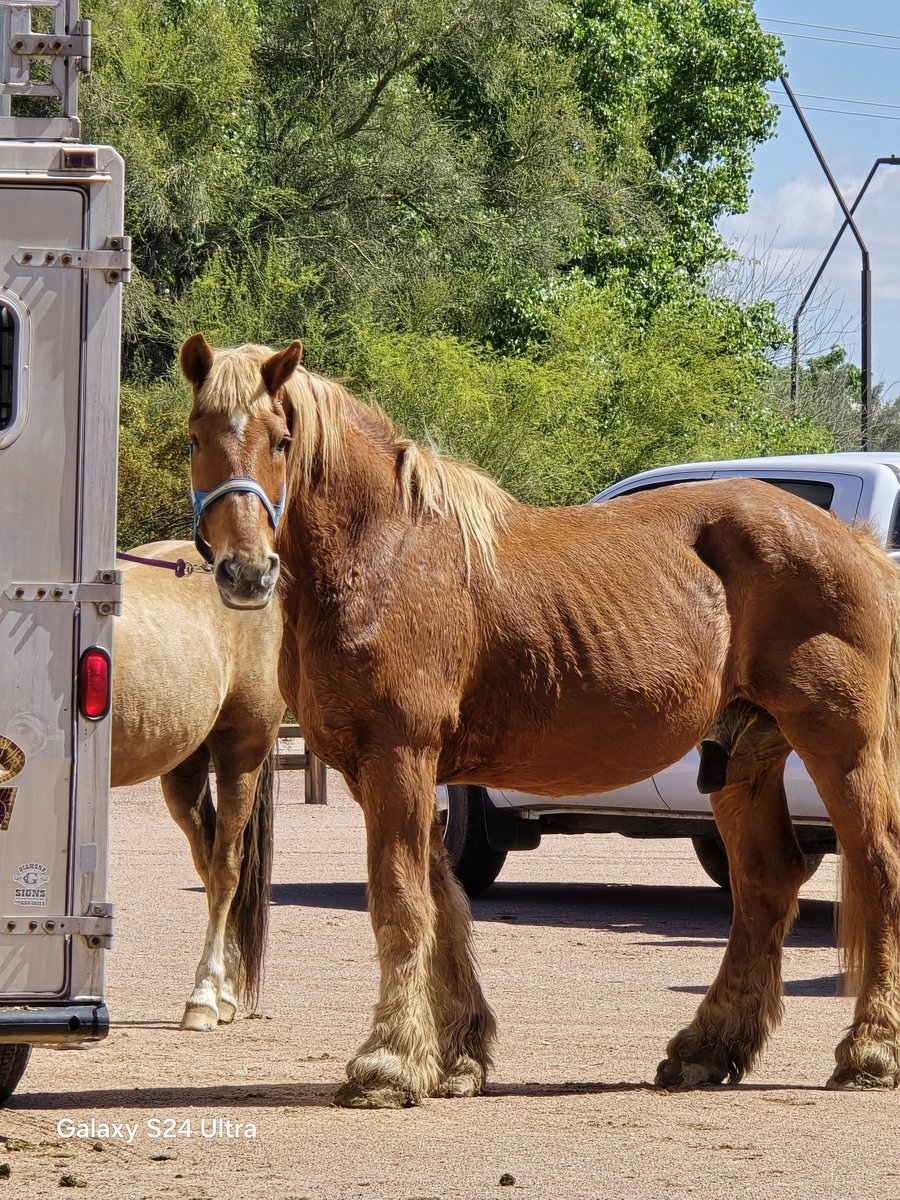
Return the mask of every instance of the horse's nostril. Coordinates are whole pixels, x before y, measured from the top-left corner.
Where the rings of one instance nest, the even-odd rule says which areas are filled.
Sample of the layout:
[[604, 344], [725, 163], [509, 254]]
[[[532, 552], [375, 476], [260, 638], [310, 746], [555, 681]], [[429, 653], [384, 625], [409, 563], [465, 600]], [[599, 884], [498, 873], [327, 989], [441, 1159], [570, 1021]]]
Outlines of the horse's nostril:
[[238, 582], [241, 572], [240, 565], [232, 558], [226, 558], [220, 563], [219, 568], [226, 581], [233, 584]]
[[269, 564], [268, 571], [269, 574], [275, 573], [278, 569], [279, 565], [279, 556], [275, 554], [269, 554], [268, 559]]

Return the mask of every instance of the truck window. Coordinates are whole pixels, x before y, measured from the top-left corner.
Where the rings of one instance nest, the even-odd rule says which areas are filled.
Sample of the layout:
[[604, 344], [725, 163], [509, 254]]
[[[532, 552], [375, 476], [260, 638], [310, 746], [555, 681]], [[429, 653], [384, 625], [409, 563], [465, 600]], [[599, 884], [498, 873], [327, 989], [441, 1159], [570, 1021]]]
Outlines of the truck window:
[[[763, 478], [762, 481], [806, 500], [825, 510], [830, 509], [834, 498], [834, 485], [825, 481], [794, 478]], [[681, 483], [692, 482], [708, 482], [707, 478], [694, 480], [681, 477], [659, 480], [647, 483], [621, 494], [630, 495], [640, 492], [654, 490]], [[716, 478], [732, 478], [744, 476], [727, 475]], [[758, 478], [748, 474], [747, 477]]]
[[834, 486], [829, 482], [814, 480], [764, 478], [763, 481], [808, 501], [825, 510], [830, 510], [834, 497]]
[[14, 312], [0, 300], [0, 434], [9, 427], [15, 418], [16, 402], [16, 359], [17, 321]]
[[895, 502], [886, 547], [887, 551], [895, 551], [900, 549], [900, 495]]

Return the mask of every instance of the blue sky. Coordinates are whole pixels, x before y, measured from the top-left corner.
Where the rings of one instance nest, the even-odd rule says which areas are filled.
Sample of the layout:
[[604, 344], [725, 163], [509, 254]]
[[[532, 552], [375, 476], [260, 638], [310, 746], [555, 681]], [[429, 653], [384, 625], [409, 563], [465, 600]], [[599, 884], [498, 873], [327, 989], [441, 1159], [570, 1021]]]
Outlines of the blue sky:
[[[829, 0], [755, 0], [762, 27], [783, 37], [788, 78], [847, 202], [851, 204], [876, 157], [900, 154], [900, 4], [895, 0], [857, 0], [853, 5]], [[755, 274], [755, 289], [782, 294], [782, 313], [789, 321], [811, 275], [838, 229], [843, 217], [793, 110], [783, 107], [776, 136], [756, 151], [749, 212], [721, 222], [726, 238], [761, 263]], [[857, 224], [870, 249], [873, 278], [873, 364], [875, 381], [883, 381], [888, 398], [900, 394], [900, 167], [884, 166], [879, 170], [857, 212]], [[848, 230], [815, 292], [817, 303], [800, 334], [803, 357], [841, 343], [859, 363], [860, 252]], [[866, 115], [848, 116], [822, 109], [842, 109]], [[891, 49], [862, 47], [858, 42], [877, 42]], [[887, 107], [851, 104], [850, 100], [877, 102]], [[778, 83], [771, 90], [787, 105]]]

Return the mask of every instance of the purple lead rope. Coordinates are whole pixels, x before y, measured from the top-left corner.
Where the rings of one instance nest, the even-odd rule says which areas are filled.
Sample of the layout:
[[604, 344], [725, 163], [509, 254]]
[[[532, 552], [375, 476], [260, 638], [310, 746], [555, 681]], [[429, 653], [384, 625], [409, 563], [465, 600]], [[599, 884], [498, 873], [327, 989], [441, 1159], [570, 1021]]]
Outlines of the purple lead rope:
[[180, 578], [192, 572], [194, 568], [192, 564], [188, 564], [185, 560], [180, 558], [175, 561], [161, 560], [156, 560], [125, 553], [117, 552], [115, 557], [119, 560], [151, 566], [174, 570], [176, 577]]

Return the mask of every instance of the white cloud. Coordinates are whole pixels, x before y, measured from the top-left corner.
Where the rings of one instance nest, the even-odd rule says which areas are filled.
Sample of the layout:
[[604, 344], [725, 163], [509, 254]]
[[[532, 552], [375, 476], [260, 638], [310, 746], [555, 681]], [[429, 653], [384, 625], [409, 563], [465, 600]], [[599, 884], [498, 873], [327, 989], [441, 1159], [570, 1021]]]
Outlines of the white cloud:
[[[753, 295], [763, 294], [776, 301], [783, 319], [789, 320], [842, 222], [841, 211], [827, 181], [807, 172], [780, 185], [774, 193], [754, 192], [748, 213], [724, 219], [719, 226], [724, 237], [744, 258], [755, 259]], [[886, 378], [892, 395], [900, 383], [900, 168], [883, 166], [874, 177], [856, 213], [858, 227], [871, 253], [875, 376]], [[833, 340], [846, 345], [855, 362], [859, 357], [860, 283], [861, 255], [851, 231], [846, 230], [815, 292], [803, 324], [804, 340], [824, 349]], [[866, 176], [849, 176], [838, 179], [844, 195], [851, 204]]]
[[807, 246], [829, 241], [840, 224], [840, 210], [834, 195], [827, 183], [818, 184], [802, 177], [785, 183], [778, 190], [774, 205], [775, 213], [782, 238], [785, 243]]
[[[816, 269], [842, 224], [842, 213], [828, 183], [805, 174], [782, 184], [774, 194], [755, 193], [748, 214], [726, 218], [721, 224], [722, 235], [743, 254], [765, 254], [774, 268], [791, 269], [796, 273], [799, 294], [804, 288], [803, 276]], [[874, 299], [886, 301], [900, 301], [900, 168], [883, 167], [873, 179], [855, 215], [858, 227], [870, 252]], [[845, 293], [854, 305], [859, 294], [861, 257], [851, 230], [845, 231], [823, 278], [823, 284]], [[863, 178], [841, 179], [842, 192], [851, 204], [862, 184]]]

